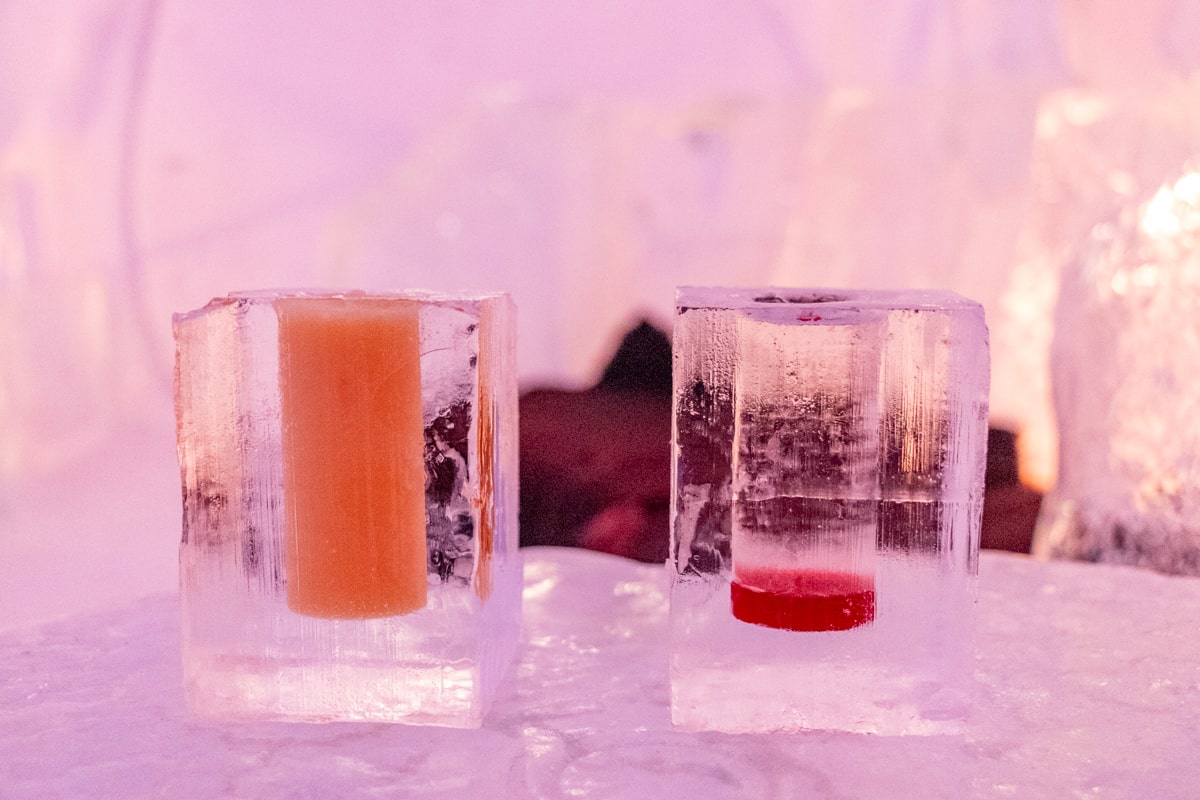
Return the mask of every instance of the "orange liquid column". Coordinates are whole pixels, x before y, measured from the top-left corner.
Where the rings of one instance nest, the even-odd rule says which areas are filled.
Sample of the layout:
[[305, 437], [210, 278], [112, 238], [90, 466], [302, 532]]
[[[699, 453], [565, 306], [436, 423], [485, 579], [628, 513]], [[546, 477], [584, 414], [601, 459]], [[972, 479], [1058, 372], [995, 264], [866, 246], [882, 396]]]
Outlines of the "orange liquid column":
[[478, 376], [479, 394], [477, 436], [478, 448], [478, 459], [479, 493], [476, 504], [479, 519], [474, 587], [478, 597], [486, 602], [492, 592], [492, 555], [494, 544], [495, 506], [494, 453], [495, 419], [492, 396], [491, 371], [494, 352], [492, 339], [495, 326], [491, 306], [485, 305], [481, 312], [479, 340]]
[[286, 534], [287, 599], [289, 608], [301, 614], [329, 618], [364, 618], [403, 614], [423, 608], [427, 600], [423, 443], [419, 340], [419, 304], [409, 301], [356, 298], [287, 298], [278, 300]]

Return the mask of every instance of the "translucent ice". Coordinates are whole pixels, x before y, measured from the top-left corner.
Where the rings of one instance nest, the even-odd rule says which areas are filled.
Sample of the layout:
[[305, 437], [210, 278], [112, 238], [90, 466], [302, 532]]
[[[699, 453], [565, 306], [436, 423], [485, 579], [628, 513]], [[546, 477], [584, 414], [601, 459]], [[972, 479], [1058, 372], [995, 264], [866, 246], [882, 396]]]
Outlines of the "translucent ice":
[[295, 291], [231, 295], [175, 319], [178, 441], [184, 503], [184, 528], [180, 554], [185, 687], [191, 707], [206, 714], [304, 720], [369, 719], [465, 726], [478, 726], [513, 653], [519, 622], [520, 564], [516, 549], [516, 387], [513, 340], [515, 310], [506, 295], [313, 295]]
[[671, 667], [673, 720], [682, 727], [736, 732], [821, 728], [883, 733], [943, 733], [960, 729], [968, 707], [962, 688], [967, 673], [978, 555], [989, 385], [987, 332], [981, 306], [951, 293], [685, 288], [678, 293], [675, 333], [674, 505], [672, 514]]
[[1200, 358], [1200, 164], [1193, 162], [1144, 202], [1132, 200], [1106, 224], [1097, 226], [1088, 249], [1065, 269], [1058, 307], [1052, 359], [1055, 401], [1060, 437], [1060, 475], [1038, 525], [1036, 549], [1042, 554], [1147, 567], [1170, 573], [1200, 574], [1200, 378], [1196, 373]]

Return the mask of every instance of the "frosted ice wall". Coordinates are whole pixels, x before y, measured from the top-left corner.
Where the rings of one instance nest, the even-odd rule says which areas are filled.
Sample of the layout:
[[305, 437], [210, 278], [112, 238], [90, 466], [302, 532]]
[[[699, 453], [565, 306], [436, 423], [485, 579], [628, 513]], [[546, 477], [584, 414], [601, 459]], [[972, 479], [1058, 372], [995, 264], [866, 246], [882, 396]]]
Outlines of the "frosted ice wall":
[[0, 80], [0, 269], [6, 351], [0, 367], [0, 467], [8, 474], [55, 465], [145, 406], [166, 406], [170, 313], [237, 289], [269, 285], [511, 289], [522, 312], [520, 364], [528, 378], [586, 381], [637, 307], [669, 319], [672, 287], [681, 283], [835, 283], [843, 285], [943, 285], [987, 300], [1002, 286], [1040, 91], [1058, 80], [1053, 11], [1039, 3], [901, 2], [881, 13], [873, 3], [667, 3], [567, 8], [549, 0], [526, 0], [500, 8], [369, 4], [352, 15], [335, 2], [230, 4], [195, 8], [151, 0], [100, 0], [52, 11], [28, 2], [0, 10], [0, 50], [11, 65]]
[[1099, 4], [1073, 0], [1060, 3], [1060, 42], [1069, 82], [1043, 95], [1039, 107], [1026, 208], [1004, 290], [988, 309], [993, 336], [994, 370], [992, 405], [994, 418], [1021, 429], [1022, 471], [1024, 478], [1044, 486], [1054, 483], [1056, 463], [1055, 421], [1051, 410], [1049, 356], [1055, 309], [1062, 269], [1082, 257], [1094, 229], [1110, 222], [1121, 209], [1135, 207], [1175, 178], [1184, 161], [1200, 151], [1200, 8], [1193, 0], [1118, 0]]

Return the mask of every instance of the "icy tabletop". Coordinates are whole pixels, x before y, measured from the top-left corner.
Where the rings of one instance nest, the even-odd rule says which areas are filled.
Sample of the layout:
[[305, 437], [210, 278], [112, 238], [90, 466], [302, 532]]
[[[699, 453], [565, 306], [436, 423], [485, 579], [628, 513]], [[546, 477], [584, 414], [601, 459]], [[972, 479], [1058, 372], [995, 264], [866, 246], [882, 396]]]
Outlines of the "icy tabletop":
[[1200, 581], [1120, 567], [1044, 562], [987, 552], [981, 558], [973, 715], [966, 737], [889, 737], [825, 733], [755, 735], [691, 734], [672, 731], [668, 713], [665, 570], [581, 550], [537, 548], [526, 551], [524, 629], [517, 663], [480, 731], [381, 724], [222, 723], [191, 717], [184, 707], [180, 662], [178, 600], [171, 594], [150, 595], [119, 610], [0, 633], [0, 797], [66, 797], [549, 797], [842, 798], [875, 797], [1193, 797], [1200, 780], [1200, 636]]

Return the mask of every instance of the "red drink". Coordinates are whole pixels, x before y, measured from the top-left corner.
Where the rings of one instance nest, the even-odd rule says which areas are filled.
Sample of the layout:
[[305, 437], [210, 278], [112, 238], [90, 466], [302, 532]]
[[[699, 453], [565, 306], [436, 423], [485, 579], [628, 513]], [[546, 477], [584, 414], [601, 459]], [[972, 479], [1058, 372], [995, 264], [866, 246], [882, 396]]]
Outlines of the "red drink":
[[869, 624], [875, 617], [875, 597], [873, 577], [869, 575], [824, 571], [769, 568], [735, 569], [736, 578], [731, 585], [731, 603], [734, 617], [742, 621], [773, 628], [797, 631], [842, 631]]

